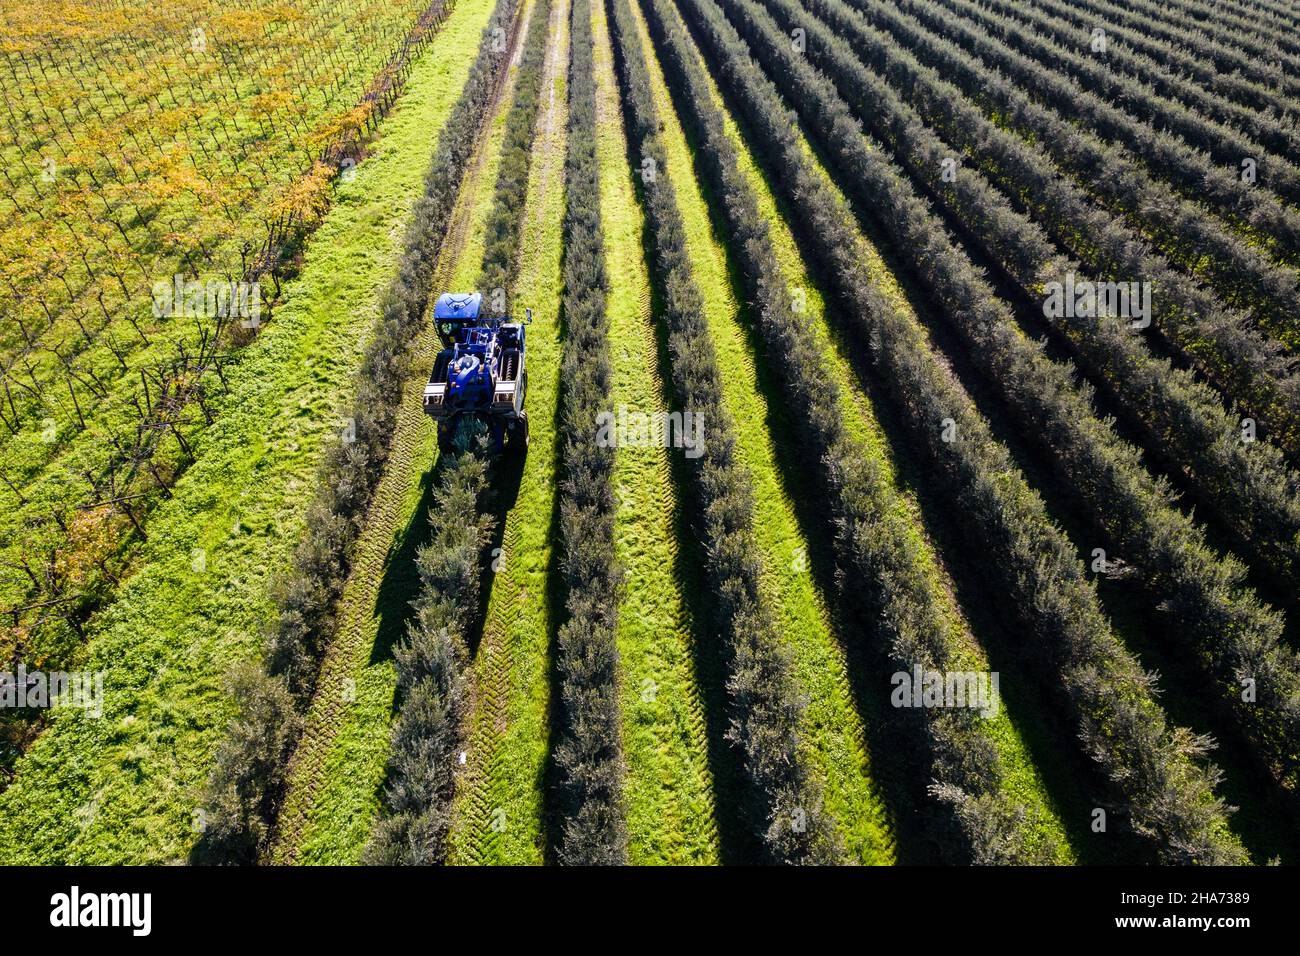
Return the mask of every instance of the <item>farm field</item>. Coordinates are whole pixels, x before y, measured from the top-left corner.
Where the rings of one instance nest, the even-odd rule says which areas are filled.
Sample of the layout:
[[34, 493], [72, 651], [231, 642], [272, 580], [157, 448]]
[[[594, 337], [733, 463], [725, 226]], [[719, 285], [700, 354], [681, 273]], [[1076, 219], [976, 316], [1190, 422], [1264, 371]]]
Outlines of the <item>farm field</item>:
[[443, 0], [384, 3], [311, 0], [64, 0], [41, 7], [0, 0], [1, 189], [0, 282], [0, 863], [295, 866], [796, 865], [1259, 866], [1300, 863], [1300, 48], [1291, 0]]

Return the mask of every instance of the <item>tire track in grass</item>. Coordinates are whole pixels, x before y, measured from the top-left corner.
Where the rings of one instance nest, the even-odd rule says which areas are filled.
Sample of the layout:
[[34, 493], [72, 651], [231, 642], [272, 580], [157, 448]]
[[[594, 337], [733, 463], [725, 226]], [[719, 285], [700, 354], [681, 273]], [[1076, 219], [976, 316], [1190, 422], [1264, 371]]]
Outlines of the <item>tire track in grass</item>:
[[566, 127], [569, 3], [555, 0], [551, 9], [551, 25], [543, 85], [544, 104], [533, 147], [520, 248], [520, 266], [512, 298], [517, 310], [534, 308], [534, 321], [528, 330], [528, 392], [526, 404], [530, 421], [530, 445], [516, 496], [504, 521], [498, 570], [493, 579], [483, 633], [473, 667], [475, 687], [467, 737], [466, 763], [457, 781], [447, 861], [458, 864], [541, 864], [545, 853], [544, 791], [549, 739], [551, 600], [549, 590], [557, 451], [555, 422], [560, 372], [559, 322]]
[[738, 453], [753, 477], [756, 513], [755, 531], [764, 553], [765, 584], [793, 655], [794, 671], [808, 700], [803, 740], [810, 767], [825, 784], [826, 809], [837, 820], [852, 858], [865, 863], [893, 862], [893, 838], [886, 811], [871, 775], [864, 722], [854, 706], [847, 676], [847, 663], [833, 627], [824, 594], [808, 570], [808, 543], [801, 532], [793, 500], [784, 482], [769, 424], [774, 417], [760, 383], [739, 303], [732, 285], [724, 238], [714, 230], [706, 199], [695, 176], [692, 153], [672, 103], [639, 6], [631, 4], [650, 72], [652, 91], [662, 126], [662, 136], [686, 229], [686, 239], [722, 370], [726, 401], [737, 421]]
[[[625, 581], [616, 635], [621, 659], [620, 697], [623, 720], [629, 863], [717, 863], [720, 856], [706, 725], [694, 669], [695, 652], [691, 618], [675, 569], [678, 565], [676, 483], [664, 448], [620, 447], [615, 460], [614, 483], [619, 501], [614, 536]], [[597, 84], [598, 160], [600, 170], [602, 223], [610, 284], [607, 305], [613, 374], [612, 404], [640, 412], [665, 410], [665, 386], [658, 372], [658, 346], [651, 313], [652, 294], [643, 252], [643, 233], [622, 124], [605, 3], [595, 2], [593, 8], [594, 66]]]
[[[807, 333], [815, 339], [825, 363], [824, 375], [838, 385], [845, 426], [880, 465], [883, 480], [897, 489], [899, 503], [916, 535], [913, 543], [936, 593], [942, 597], [943, 613], [958, 651], [953, 668], [988, 671], [988, 659], [964, 610], [959, 605], [951, 572], [930, 533], [916, 492], [901, 479], [884, 425], [877, 416], [872, 399], [859, 380], [843, 330], [833, 327], [826, 313], [825, 295], [801, 253], [789, 224], [788, 212], [750, 150], [706, 64], [705, 75], [711, 98], [722, 114], [725, 132], [736, 148], [739, 169], [746, 177], [769, 228], [769, 237], [788, 282], [806, 296]], [[1034, 834], [1059, 844], [1058, 863], [1073, 863], [1073, 851], [1055, 802], [1048, 792], [1026, 742], [1016, 713], [1024, 715], [1023, 703], [1012, 698], [986, 725], [998, 746], [1010, 788], [1017, 800], [1028, 808]], [[896, 308], [911, 309], [899, 285], [866, 237], [859, 235], [859, 258], [870, 263], [881, 288]], [[805, 138], [800, 142], [818, 175], [831, 183]], [[878, 687], [886, 687], [885, 675], [879, 674]], [[844, 216], [851, 215], [845, 201]], [[846, 673], [845, 686], [852, 686]]]
[[[408, 541], [422, 533], [428, 467], [437, 455], [433, 429], [427, 425], [419, 396], [440, 345], [431, 323], [426, 323], [413, 347], [410, 372], [384, 472], [356, 546], [352, 572], [339, 606], [335, 637], [325, 657], [302, 740], [295, 755], [271, 861], [278, 864], [355, 862], [364, 846], [376, 811], [387, 751], [396, 674], [386, 645], [403, 626], [411, 593], [395, 595], [396, 607], [386, 607], [386, 585], [395, 563], [405, 559]], [[465, 172], [452, 221], [435, 263], [433, 289], [456, 271], [459, 263], [481, 259], [481, 226], [488, 208], [504, 131], [504, 119], [528, 18], [522, 11], [511, 40], [511, 66], [492, 106], [473, 165]], [[475, 42], [491, 14], [492, 2], [484, 2], [481, 17], [466, 25], [465, 39]]]

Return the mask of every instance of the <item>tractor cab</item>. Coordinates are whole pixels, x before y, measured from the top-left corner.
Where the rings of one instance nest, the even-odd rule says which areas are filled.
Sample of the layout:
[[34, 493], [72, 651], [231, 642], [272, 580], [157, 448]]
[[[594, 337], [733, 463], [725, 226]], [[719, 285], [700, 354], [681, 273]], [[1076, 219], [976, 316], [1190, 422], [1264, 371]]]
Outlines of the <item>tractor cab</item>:
[[525, 323], [510, 323], [503, 317], [484, 316], [481, 293], [445, 293], [436, 300], [434, 311], [435, 328], [443, 345], [423, 394], [424, 411], [437, 421], [440, 450], [454, 451], [457, 428], [464, 418], [471, 415], [487, 425], [495, 451], [507, 448], [523, 451], [528, 445], [528, 421], [523, 406], [527, 380], [525, 364]]

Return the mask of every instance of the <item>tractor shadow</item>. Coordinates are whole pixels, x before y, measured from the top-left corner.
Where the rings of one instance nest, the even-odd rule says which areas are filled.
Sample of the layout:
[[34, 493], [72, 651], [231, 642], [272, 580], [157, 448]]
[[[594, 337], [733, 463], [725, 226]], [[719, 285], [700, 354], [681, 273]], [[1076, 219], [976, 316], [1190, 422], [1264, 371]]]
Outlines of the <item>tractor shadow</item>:
[[[435, 505], [435, 491], [443, 471], [443, 458], [439, 455], [420, 478], [418, 503], [402, 531], [395, 537], [387, 558], [376, 601], [377, 632], [371, 655], [371, 664], [391, 659], [395, 645], [406, 637], [408, 625], [413, 616], [412, 602], [418, 597], [421, 586], [417, 562], [419, 551], [431, 541], [430, 511]], [[526, 458], [504, 455], [492, 462], [487, 491], [480, 505], [492, 521], [480, 564], [480, 599], [465, 633], [468, 657], [475, 658], [482, 638], [494, 577], [491, 558], [502, 546], [506, 517], [517, 499]]]
[[[429, 515], [435, 504], [435, 492], [444, 470], [444, 461], [430, 437], [424, 442], [435, 449], [433, 463], [420, 476], [418, 501], [406, 525], [395, 537], [386, 560], [376, 602], [377, 631], [370, 658], [371, 665], [392, 660], [395, 646], [407, 637], [409, 625], [414, 616], [413, 603], [419, 595], [421, 584], [417, 561], [420, 550], [430, 542], [432, 533]], [[505, 456], [491, 464], [488, 487], [481, 505], [493, 521], [482, 554], [480, 577], [480, 599], [465, 633], [467, 655], [472, 661], [476, 656], [482, 639], [494, 575], [491, 556], [501, 548], [506, 516], [517, 499], [525, 458]], [[374, 790], [380, 798], [389, 779], [386, 772]], [[390, 712], [395, 715], [401, 704], [395, 693]]]

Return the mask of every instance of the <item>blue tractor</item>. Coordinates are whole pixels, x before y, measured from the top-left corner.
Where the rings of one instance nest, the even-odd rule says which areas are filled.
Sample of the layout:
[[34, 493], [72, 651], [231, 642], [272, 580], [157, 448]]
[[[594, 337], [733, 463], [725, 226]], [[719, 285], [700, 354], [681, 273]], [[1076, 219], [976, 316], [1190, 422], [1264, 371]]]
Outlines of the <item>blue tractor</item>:
[[507, 450], [521, 454], [527, 449], [529, 429], [524, 404], [527, 382], [525, 363], [525, 325], [531, 322], [531, 309], [527, 310], [526, 323], [514, 323], [482, 315], [482, 294], [444, 293], [435, 303], [434, 322], [443, 345], [423, 394], [424, 411], [437, 421], [439, 447], [442, 452], [455, 451], [458, 431], [463, 420], [471, 417], [482, 421], [487, 427], [494, 451]]

